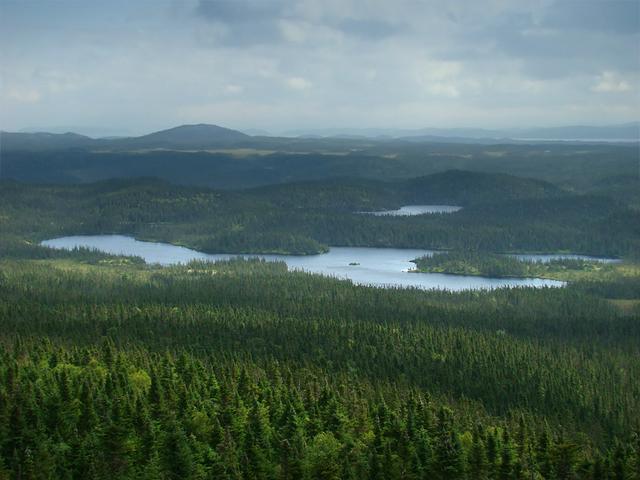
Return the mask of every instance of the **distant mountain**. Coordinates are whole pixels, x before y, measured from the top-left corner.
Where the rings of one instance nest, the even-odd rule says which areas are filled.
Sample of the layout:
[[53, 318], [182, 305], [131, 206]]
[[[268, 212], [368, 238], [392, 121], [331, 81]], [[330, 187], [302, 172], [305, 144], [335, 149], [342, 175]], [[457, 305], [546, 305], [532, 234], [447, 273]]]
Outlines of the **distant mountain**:
[[[321, 135], [313, 134], [304, 134], [302, 135], [296, 136], [296, 138], [305, 139], [310, 139], [314, 140], [317, 139], [321, 139], [326, 138]], [[284, 137], [287, 138], [289, 137]]]
[[37, 151], [82, 148], [92, 148], [119, 151], [133, 149], [203, 149], [243, 145], [252, 138], [244, 133], [214, 125], [200, 124], [196, 125], [185, 125], [137, 137], [93, 138], [73, 133], [56, 134], [52, 133], [22, 133], [0, 132], [0, 149], [7, 151], [12, 150]]
[[0, 132], [0, 150], [5, 151], [35, 151], [79, 149], [90, 149], [103, 151], [122, 152], [129, 150], [203, 150], [225, 148], [253, 148], [280, 151], [294, 150], [301, 151], [311, 146], [309, 142], [314, 141], [314, 148], [319, 149], [340, 145], [345, 148], [358, 142], [382, 144], [395, 142], [408, 143], [454, 144], [498, 144], [533, 143], [537, 140], [555, 141], [614, 142], [640, 141], [640, 122], [600, 127], [590, 126], [577, 126], [500, 130], [466, 129], [448, 129], [434, 128], [415, 130], [381, 129], [331, 129], [303, 132], [288, 132], [296, 137], [251, 136], [239, 131], [208, 124], [184, 125], [136, 137], [112, 137], [94, 138], [74, 133], [20, 133]]
[[230, 145], [250, 140], [250, 136], [238, 131], [214, 125], [204, 124], [198, 124], [196, 125], [184, 125], [156, 132], [143, 136], [113, 141], [110, 146], [121, 147], [156, 148], [207, 148]]
[[120, 126], [120, 127], [92, 125], [50, 125], [48, 126], [43, 125], [39, 126], [32, 126], [20, 129], [19, 133], [36, 133], [43, 132], [61, 134], [69, 132], [72, 132], [93, 138], [118, 138], [135, 136], [136, 132], [131, 131], [125, 127]]
[[262, 129], [244, 129], [241, 131], [247, 135], [254, 136], [264, 136], [268, 137], [273, 136], [270, 132]]
[[517, 139], [534, 140], [575, 140], [596, 141], [600, 140], [615, 141], [640, 141], [640, 121], [622, 124], [603, 126], [573, 126], [500, 129], [464, 128], [432, 128], [410, 129], [372, 128], [339, 128], [296, 130], [285, 132], [285, 136], [307, 137], [311, 136], [330, 137], [334, 138], [341, 137], [355, 138], [359, 137], [378, 138], [393, 138], [414, 141], [449, 141], [455, 143], [470, 143], [474, 140], [482, 139], [489, 140], [513, 140]]
[[[418, 135], [396, 138], [389, 140], [387, 137], [387, 141], [392, 141], [392, 140], [415, 143], [415, 144], [426, 143], [455, 144], [489, 145], [502, 144], [512, 144], [525, 142], [525, 140], [516, 141], [507, 137], [501, 137], [497, 135], [494, 137], [472, 137], [456, 136], [434, 135]], [[382, 140], [382, 137], [376, 137], [376, 139]]]
[[95, 144], [97, 141], [89, 137], [73, 133], [62, 133], [62, 134], [38, 132], [39, 133], [17, 133], [0, 131], [0, 150], [34, 150], [39, 151], [80, 148], [84, 148]]
[[535, 128], [509, 131], [512, 138], [541, 139], [574, 140], [640, 140], [640, 122], [633, 122], [625, 124], [605, 126], [571, 126], [544, 128]]

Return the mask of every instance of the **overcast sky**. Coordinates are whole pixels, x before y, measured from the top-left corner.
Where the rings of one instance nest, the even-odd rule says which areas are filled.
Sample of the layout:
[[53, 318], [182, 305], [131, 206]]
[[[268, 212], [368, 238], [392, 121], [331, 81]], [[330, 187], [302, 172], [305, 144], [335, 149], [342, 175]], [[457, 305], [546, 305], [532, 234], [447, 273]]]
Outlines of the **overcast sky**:
[[87, 133], [136, 134], [186, 123], [213, 123], [232, 128], [259, 128], [274, 132], [300, 128], [343, 127], [495, 127], [619, 123], [640, 119], [640, 1], [557, 1], [473, 0], [463, 1], [359, 0], [221, 1], [199, 0], [0, 0], [0, 128], [13, 131], [33, 127], [83, 127]]

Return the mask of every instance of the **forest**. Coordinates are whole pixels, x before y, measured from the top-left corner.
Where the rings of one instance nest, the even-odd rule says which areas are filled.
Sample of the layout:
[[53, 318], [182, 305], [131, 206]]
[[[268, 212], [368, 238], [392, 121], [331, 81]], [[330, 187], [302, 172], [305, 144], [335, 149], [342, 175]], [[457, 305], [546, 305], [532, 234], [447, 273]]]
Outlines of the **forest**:
[[519, 259], [513, 256], [468, 250], [441, 252], [432, 256], [425, 256], [413, 260], [416, 265], [415, 271], [433, 273], [448, 273], [462, 275], [472, 275], [492, 277], [529, 277], [548, 278], [562, 280], [574, 280], [590, 278], [609, 279], [620, 275], [632, 276], [639, 275], [635, 270], [638, 264], [612, 262], [607, 264], [600, 259], [561, 258], [553, 259], [545, 262]]
[[[362, 178], [370, 180], [396, 180], [401, 181], [454, 169], [496, 174], [507, 174], [546, 181], [580, 193], [605, 191], [614, 192], [621, 198], [632, 199], [639, 205], [637, 158], [637, 142], [627, 144], [579, 142], [501, 143], [494, 141], [484, 145], [477, 140], [464, 143], [454, 143], [446, 138], [431, 140], [412, 139], [330, 138], [311, 139], [306, 138], [250, 137], [232, 130], [221, 138], [215, 125], [211, 131], [200, 131], [198, 126], [182, 126], [182, 137], [176, 138], [176, 131], [157, 132], [148, 136], [111, 142], [93, 141], [87, 137], [74, 140], [73, 134], [63, 135], [13, 134], [0, 131], [0, 153], [3, 159], [2, 177], [28, 182], [65, 184], [88, 183], [116, 178], [134, 178], [154, 176], [181, 185], [193, 185], [230, 190], [276, 184], [339, 178]], [[23, 140], [15, 140], [14, 136], [24, 136]]]
[[[32, 184], [9, 180], [0, 181], [0, 479], [263, 479], [640, 479], [640, 275], [636, 257], [640, 249], [640, 221], [634, 198], [621, 195], [617, 181], [582, 190], [543, 180], [493, 173], [449, 170], [420, 177], [387, 181], [365, 178], [322, 179], [232, 190], [173, 184], [153, 178], [119, 179], [83, 184]], [[509, 288], [454, 293], [442, 290], [392, 289], [357, 286], [348, 281], [288, 270], [285, 264], [250, 259], [160, 267], [137, 257], [115, 256], [88, 249], [55, 250], [39, 245], [45, 239], [66, 235], [118, 233], [215, 252], [317, 254], [332, 246], [384, 246], [447, 250], [433, 257], [415, 260], [419, 269], [481, 275], [533, 275], [569, 280], [564, 288]], [[608, 265], [573, 260], [530, 265], [504, 256], [509, 252], [568, 252], [615, 256], [623, 261]], [[464, 207], [456, 213], [404, 217], [361, 214], [408, 204], [449, 204]]]
[[[629, 197], [623, 201], [612, 194], [574, 193], [543, 181], [505, 175], [451, 170], [400, 182], [382, 182], [363, 179], [339, 179], [295, 183], [231, 191], [212, 190], [205, 187], [178, 186], [154, 179], [114, 180], [83, 185], [36, 185], [7, 181], [0, 183], [0, 221], [7, 233], [32, 241], [73, 234], [122, 233], [144, 240], [158, 240], [183, 245], [206, 252], [314, 254], [324, 251], [330, 246], [356, 246], [439, 249], [471, 249], [489, 252], [554, 252], [558, 251], [618, 257], [636, 257], [640, 249], [640, 214]], [[455, 213], [406, 217], [364, 215], [356, 212], [381, 210], [420, 203], [461, 205], [465, 208]]]
[[640, 0], [111, 0], [0, 0], [0, 480], [640, 480]]
[[0, 439], [3, 476], [13, 478], [240, 478], [636, 478], [639, 465], [639, 309], [624, 314], [606, 298], [590, 291], [588, 280], [563, 289], [502, 289], [490, 292], [451, 293], [357, 287], [345, 281], [286, 271], [284, 264], [242, 260], [161, 268], [146, 265], [135, 260], [82, 251], [43, 260], [2, 260], [1, 269]]

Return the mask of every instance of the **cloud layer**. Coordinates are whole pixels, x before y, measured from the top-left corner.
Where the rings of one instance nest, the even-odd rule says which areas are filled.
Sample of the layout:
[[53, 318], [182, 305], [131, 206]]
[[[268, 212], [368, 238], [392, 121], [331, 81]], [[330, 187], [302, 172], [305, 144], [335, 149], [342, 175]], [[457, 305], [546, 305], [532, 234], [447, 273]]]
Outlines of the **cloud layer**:
[[207, 122], [238, 128], [260, 128], [275, 132], [292, 128], [337, 127], [515, 126], [616, 123], [640, 118], [640, 5], [636, 0], [522, 1], [491, 0], [436, 2], [409, 0], [384, 1], [340, 0], [157, 0], [97, 2], [62, 0], [56, 2], [4, 0], [0, 5], [0, 48], [2, 76], [0, 95], [0, 128], [13, 130], [33, 126], [77, 125], [114, 127], [125, 133], [139, 133], [180, 123]]

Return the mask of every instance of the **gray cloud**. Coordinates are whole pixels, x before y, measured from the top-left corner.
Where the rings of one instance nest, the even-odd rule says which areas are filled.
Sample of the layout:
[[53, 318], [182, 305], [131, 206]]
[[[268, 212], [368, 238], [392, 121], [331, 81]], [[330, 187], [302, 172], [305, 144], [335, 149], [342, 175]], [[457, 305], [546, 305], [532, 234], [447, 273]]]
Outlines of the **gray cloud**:
[[518, 62], [523, 72], [534, 78], [545, 78], [564, 77], [579, 74], [594, 74], [604, 69], [637, 72], [640, 64], [640, 18], [638, 10], [640, 4], [634, 1], [613, 0], [609, 1], [583, 1], [577, 2], [559, 1], [547, 6], [540, 6], [527, 9], [506, 10], [472, 26], [454, 41], [454, 45], [476, 46], [460, 53], [457, 46], [450, 50], [445, 49], [443, 55], [464, 58], [478, 55], [479, 50], [487, 61], [504, 56]]
[[259, 19], [265, 20], [275, 18], [281, 16], [287, 4], [283, 1], [275, 0], [260, 1], [254, 0], [200, 0], [196, 10], [197, 14], [211, 20], [234, 23], [242, 23], [253, 22]]
[[262, 2], [247, 0], [228, 1], [206, 0], [200, 0], [195, 10], [196, 16], [218, 25], [219, 29], [209, 30], [206, 35], [201, 35], [201, 39], [205, 44], [216, 45], [226, 45], [243, 47], [256, 44], [277, 42], [282, 40], [282, 36], [276, 21], [281, 15], [285, 5], [278, 1], [266, 1]]
[[341, 34], [367, 40], [375, 40], [385, 38], [401, 32], [401, 27], [387, 21], [383, 18], [376, 18], [356, 16], [326, 15], [319, 18], [307, 18], [298, 6], [304, 6], [302, 2], [288, 2], [280, 0], [267, 0], [263, 1], [251, 0], [200, 0], [195, 10], [196, 15], [207, 21], [219, 24], [222, 27], [211, 43], [217, 42], [221, 44], [243, 46], [287, 41], [287, 37], [282, 30], [281, 21], [299, 22], [330, 28]]
[[575, 0], [569, 1], [565, 0], [555, 2], [551, 7], [547, 9], [542, 21], [542, 26], [546, 26], [551, 28], [585, 30], [592, 32], [600, 32], [608, 34], [621, 35], [635, 34], [640, 33], [640, 2], [633, 0], [607, 0], [593, 1]]
[[488, 126], [620, 122], [640, 118], [640, 32], [637, 2], [620, 0], [575, 2], [478, 0], [444, 2], [409, 0], [234, 0], [152, 0], [101, 2], [32, 0], [28, 1], [4, 0], [0, 3], [0, 33], [2, 81], [0, 92], [0, 128], [17, 129], [34, 125], [122, 125], [124, 131], [142, 132], [179, 123], [208, 122], [239, 128], [256, 127], [274, 131], [313, 126]]
[[384, 21], [379, 19], [360, 19], [348, 18], [336, 24], [336, 27], [347, 34], [365, 39], [372, 40], [386, 38], [401, 32], [401, 27]]

